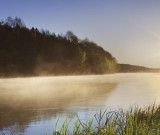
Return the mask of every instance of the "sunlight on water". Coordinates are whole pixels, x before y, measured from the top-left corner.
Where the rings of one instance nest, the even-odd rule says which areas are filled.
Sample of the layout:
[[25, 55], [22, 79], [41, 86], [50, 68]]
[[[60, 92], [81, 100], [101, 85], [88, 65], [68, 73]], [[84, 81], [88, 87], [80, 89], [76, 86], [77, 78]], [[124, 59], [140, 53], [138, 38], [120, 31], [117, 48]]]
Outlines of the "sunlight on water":
[[110, 104], [112, 108], [118, 107], [122, 107], [126, 109], [132, 106], [136, 105], [141, 107], [145, 107], [154, 103], [155, 101], [155, 104], [159, 105], [160, 101], [160, 75], [158, 74], [130, 74], [129, 77], [125, 78], [122, 78], [127, 76], [125, 75], [120, 76], [119, 80], [122, 80], [120, 79], [121, 77], [123, 81], [120, 82], [117, 88], [113, 92], [109, 98], [106, 104], [107, 104], [107, 106]]
[[33, 134], [37, 131], [40, 135], [45, 133], [40, 132], [43, 130], [51, 133], [53, 130], [53, 126], [57, 117], [60, 116], [60, 123], [63, 122], [66, 116], [72, 119], [78, 114], [82, 120], [86, 120], [100, 110], [105, 110], [106, 108], [115, 109], [121, 107], [127, 110], [130, 106], [137, 105], [143, 107], [147, 106], [154, 103], [160, 104], [160, 74], [133, 74], [129, 74], [121, 74], [81, 76], [42, 77], [23, 78], [7, 79], [0, 79], [0, 100], [1, 98], [0, 107], [0, 131], [8, 131], [19, 128], [18, 132], [19, 131], [25, 134]]

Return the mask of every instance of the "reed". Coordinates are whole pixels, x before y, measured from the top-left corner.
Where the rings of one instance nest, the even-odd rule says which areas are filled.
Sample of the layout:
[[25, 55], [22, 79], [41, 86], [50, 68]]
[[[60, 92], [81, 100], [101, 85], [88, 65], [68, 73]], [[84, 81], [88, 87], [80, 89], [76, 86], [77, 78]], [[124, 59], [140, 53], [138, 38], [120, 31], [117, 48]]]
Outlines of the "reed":
[[53, 134], [54, 135], [160, 135], [160, 106], [155, 106], [155, 104], [144, 109], [137, 107], [133, 107], [128, 110], [130, 111], [124, 111], [122, 108], [117, 111], [108, 112], [106, 111], [102, 113], [100, 110], [100, 113], [94, 115], [93, 119], [92, 119], [86, 123], [83, 123], [77, 115], [77, 120], [74, 125], [74, 129], [73, 132], [69, 132], [69, 122], [66, 120], [62, 125], [62, 127], [60, 131], [56, 131], [56, 128]]

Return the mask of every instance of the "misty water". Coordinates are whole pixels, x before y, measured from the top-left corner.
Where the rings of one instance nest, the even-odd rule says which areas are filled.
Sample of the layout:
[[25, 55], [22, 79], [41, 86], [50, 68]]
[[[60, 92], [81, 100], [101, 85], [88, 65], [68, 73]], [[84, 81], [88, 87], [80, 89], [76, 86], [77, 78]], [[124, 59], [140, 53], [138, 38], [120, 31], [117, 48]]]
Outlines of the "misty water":
[[94, 117], [94, 114], [98, 113], [107, 109], [108, 111], [112, 110], [116, 110], [120, 107], [126, 110], [133, 106], [147, 107], [155, 102], [156, 105], [160, 104], [160, 74], [152, 73], [131, 73], [127, 74], [121, 74], [99, 75], [78, 76], [54, 77], [40, 77], [24, 78], [0, 79], [0, 134], [4, 133], [8, 135], [17, 133], [19, 134], [32, 135], [30, 134], [44, 135], [45, 133], [52, 134], [56, 122], [59, 117], [58, 127], [59, 129], [66, 118], [72, 121], [70, 123], [70, 128], [72, 129], [73, 124], [77, 116], [84, 122]]

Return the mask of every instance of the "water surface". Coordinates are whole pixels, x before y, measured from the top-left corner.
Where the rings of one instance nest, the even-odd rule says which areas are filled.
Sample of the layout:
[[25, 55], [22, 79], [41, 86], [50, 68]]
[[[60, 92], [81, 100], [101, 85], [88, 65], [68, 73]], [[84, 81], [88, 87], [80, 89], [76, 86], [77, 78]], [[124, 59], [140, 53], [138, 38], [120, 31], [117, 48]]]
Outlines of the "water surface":
[[[66, 118], [70, 119], [74, 121], [78, 115], [82, 121], [86, 121], [92, 117], [101, 110], [109, 109], [107, 110], [114, 110], [120, 107], [127, 109], [131, 106], [136, 105], [141, 107], [145, 107], [156, 102], [156, 104], [160, 104], [160, 74], [143, 73], [137, 74], [132, 73], [128, 74], [121, 74], [101, 75], [79, 76], [55, 77], [41, 77], [6, 79], [0, 79], [0, 131], [8, 134], [12, 134], [18, 132], [27, 135], [34, 134], [43, 135], [46, 133], [51, 134], [53, 130], [57, 117], [60, 117], [58, 128]], [[72, 121], [70, 125], [73, 125]]]

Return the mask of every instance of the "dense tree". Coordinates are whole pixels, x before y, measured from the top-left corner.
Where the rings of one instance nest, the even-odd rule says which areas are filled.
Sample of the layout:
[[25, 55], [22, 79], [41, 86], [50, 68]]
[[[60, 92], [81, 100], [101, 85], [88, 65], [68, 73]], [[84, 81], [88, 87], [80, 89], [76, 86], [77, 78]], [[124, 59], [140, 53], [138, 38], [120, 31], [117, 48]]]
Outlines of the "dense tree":
[[13, 18], [9, 17], [4, 21], [0, 21], [0, 76], [15, 76], [48, 75], [59, 75], [64, 74], [62, 75], [71, 74], [98, 74], [114, 72], [118, 68], [117, 63], [114, 57], [110, 53], [106, 51], [101, 47], [87, 39], [81, 40], [72, 32], [68, 31], [65, 36], [61, 35], [55, 35], [55, 33], [51, 34], [48, 30], [44, 30], [40, 31], [36, 28], [32, 27], [31, 29], [27, 28], [24, 23], [20, 18]]
[[79, 43], [78, 42], [78, 39], [76, 35], [71, 31], [67, 31], [66, 34], [66, 39], [75, 44]]
[[2, 21], [4, 24], [13, 28], [18, 27], [22, 27], [20, 28], [25, 27], [25, 25], [22, 19], [17, 17], [16, 17], [13, 19], [12, 17], [8, 17], [5, 21]]

